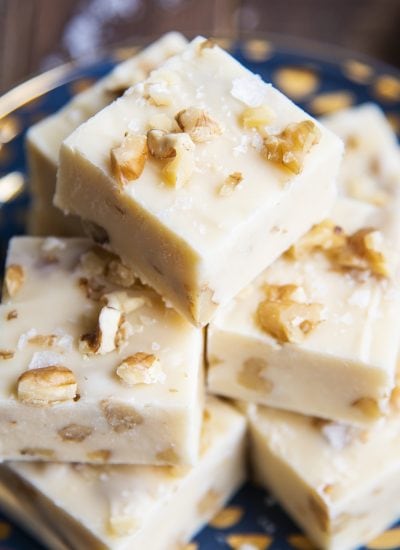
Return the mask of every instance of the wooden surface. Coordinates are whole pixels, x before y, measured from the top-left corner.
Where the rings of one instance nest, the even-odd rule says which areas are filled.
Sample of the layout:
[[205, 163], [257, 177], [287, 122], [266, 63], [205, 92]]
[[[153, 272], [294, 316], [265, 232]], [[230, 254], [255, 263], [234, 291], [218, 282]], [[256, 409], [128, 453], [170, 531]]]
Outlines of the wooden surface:
[[31, 75], [60, 63], [72, 57], [95, 53], [100, 47], [127, 41], [137, 42], [173, 29], [182, 31], [189, 37], [199, 33], [208, 35], [234, 37], [255, 32], [267, 32], [282, 33], [342, 46], [357, 51], [369, 54], [400, 67], [400, 0], [113, 0], [6, 0], [0, 0], [0, 92], [4, 92], [16, 83]]

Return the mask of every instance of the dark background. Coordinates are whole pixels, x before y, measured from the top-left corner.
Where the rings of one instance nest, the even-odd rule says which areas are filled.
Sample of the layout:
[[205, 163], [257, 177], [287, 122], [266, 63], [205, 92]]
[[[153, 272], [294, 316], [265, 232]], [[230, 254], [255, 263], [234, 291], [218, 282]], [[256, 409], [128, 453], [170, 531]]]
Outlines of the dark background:
[[358, 52], [365, 53], [400, 67], [400, 0], [0, 0], [0, 92], [5, 91], [18, 82], [30, 75], [59, 64], [72, 57], [80, 57], [97, 52], [108, 45], [130, 42], [135, 43], [145, 41], [165, 31], [175, 29], [183, 32], [189, 37], [199, 33], [233, 38], [251, 33], [281, 33], [341, 46]]

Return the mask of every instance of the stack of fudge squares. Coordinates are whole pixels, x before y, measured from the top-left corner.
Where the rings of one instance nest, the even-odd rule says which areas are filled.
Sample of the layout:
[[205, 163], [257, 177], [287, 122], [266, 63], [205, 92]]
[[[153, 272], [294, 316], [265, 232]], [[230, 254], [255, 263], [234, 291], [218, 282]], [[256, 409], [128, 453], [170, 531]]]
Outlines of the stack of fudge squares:
[[350, 550], [371, 539], [400, 516], [400, 397], [396, 369], [400, 335], [399, 253], [400, 249], [400, 155], [395, 136], [378, 106], [364, 105], [316, 121], [209, 40], [199, 37], [190, 42], [172, 32], [121, 65], [54, 115], [31, 127], [27, 141], [33, 197], [30, 224], [31, 237], [16, 237], [9, 244], [0, 317], [0, 459], [0, 503], [51, 549], [181, 549], [220, 510], [245, 480], [247, 457], [250, 477], [268, 488], [319, 549]]

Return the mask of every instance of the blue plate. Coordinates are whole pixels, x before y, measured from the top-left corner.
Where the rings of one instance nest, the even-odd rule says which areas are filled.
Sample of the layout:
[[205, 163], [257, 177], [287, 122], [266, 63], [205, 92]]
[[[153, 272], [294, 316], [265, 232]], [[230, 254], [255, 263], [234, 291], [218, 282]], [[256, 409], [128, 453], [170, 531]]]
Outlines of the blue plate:
[[[345, 107], [371, 101], [377, 102], [385, 111], [399, 136], [400, 130], [400, 73], [393, 68], [369, 59], [324, 46], [308, 44], [278, 37], [269, 39], [254, 38], [235, 43], [221, 39], [221, 45], [230, 50], [239, 61], [290, 96], [302, 107], [317, 116]], [[24, 233], [25, 216], [29, 203], [29, 191], [25, 178], [24, 134], [29, 126], [59, 109], [74, 95], [104, 75], [120, 60], [134, 52], [132, 48], [125, 48], [86, 65], [67, 65], [44, 74], [21, 85], [0, 99], [0, 261], [2, 265], [8, 240], [12, 235]], [[266, 491], [248, 484], [233, 498], [228, 507], [229, 526], [222, 529], [208, 525], [196, 538], [192, 550], [210, 550], [238, 548], [230, 537], [234, 534], [247, 536], [248, 544], [259, 550], [312, 550], [313, 547]], [[0, 550], [43, 550], [42, 546], [33, 540], [11, 521], [0, 514]], [[390, 542], [377, 541], [366, 548], [400, 549], [400, 528], [390, 534]]]

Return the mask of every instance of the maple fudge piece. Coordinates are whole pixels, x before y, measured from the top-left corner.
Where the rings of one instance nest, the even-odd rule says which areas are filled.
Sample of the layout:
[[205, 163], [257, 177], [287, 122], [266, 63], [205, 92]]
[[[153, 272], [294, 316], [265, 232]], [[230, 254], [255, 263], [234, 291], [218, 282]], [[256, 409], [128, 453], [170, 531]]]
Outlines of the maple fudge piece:
[[[119, 550], [148, 547], [153, 550], [180, 549], [219, 509], [239, 487], [244, 480], [245, 473], [244, 454], [245, 418], [227, 404], [211, 399], [207, 404], [202, 435], [200, 459], [193, 468], [115, 465], [111, 466], [23, 463], [11, 463], [0, 467], [0, 503], [8, 502], [2, 495], [15, 494], [25, 515], [24, 523], [28, 526], [33, 515], [39, 525], [47, 526], [70, 548], [96, 548]], [[41, 538], [40, 530], [37, 535]]]
[[279, 92], [243, 67], [228, 54], [207, 40], [198, 37], [182, 53], [170, 59], [150, 76], [78, 129], [63, 143], [60, 156], [60, 168], [55, 199], [57, 206], [101, 227], [111, 247], [138, 275], [172, 303], [174, 307], [197, 325], [206, 325], [220, 304], [225, 304], [312, 225], [323, 218], [332, 205], [335, 192], [335, 179], [342, 153], [342, 145], [339, 139], [321, 126]]
[[208, 333], [208, 389], [213, 393], [330, 419], [359, 423], [374, 421], [383, 414], [393, 385], [399, 344], [398, 329], [400, 321], [400, 295], [397, 280], [397, 253], [393, 252], [399, 235], [396, 204], [384, 209], [350, 199], [339, 199], [329, 219], [318, 224], [217, 315], [211, 324]]
[[202, 364], [203, 360], [203, 335], [171, 308], [166, 307], [159, 296], [151, 289], [137, 283], [132, 273], [115, 256], [95, 248], [89, 240], [21, 237], [12, 239], [7, 260], [3, 298], [4, 303], [0, 308], [0, 457], [6, 459], [161, 464], [191, 464], [197, 459], [203, 394]]
[[380, 206], [387, 204], [391, 197], [399, 193], [400, 189], [400, 152], [396, 136], [384, 114], [377, 105], [371, 103], [345, 110], [322, 119], [324, 124], [342, 138], [345, 144], [345, 154], [339, 173], [338, 182], [341, 192], [348, 196]]
[[318, 548], [325, 550], [349, 550], [362, 546], [392, 524], [400, 516], [400, 507], [398, 496], [400, 489], [400, 414], [394, 410], [388, 418], [365, 430], [338, 423], [324, 421], [284, 411], [250, 405], [248, 409], [251, 460], [256, 480], [269, 489], [292, 517], [305, 531]]
[[33, 196], [33, 207], [30, 214], [29, 227], [31, 233], [39, 235], [57, 235], [74, 236], [82, 234], [81, 224], [79, 218], [72, 216], [64, 216], [60, 210], [53, 206], [53, 197], [55, 189], [60, 144], [73, 130], [122, 94], [128, 88], [146, 77], [152, 70], [166, 59], [182, 50], [187, 43], [185, 38], [179, 33], [168, 33], [133, 57], [119, 64], [106, 76], [89, 89], [78, 94], [63, 108], [53, 115], [48, 117], [31, 127], [27, 135], [27, 147], [31, 188]]

